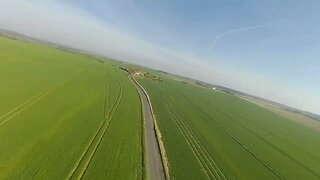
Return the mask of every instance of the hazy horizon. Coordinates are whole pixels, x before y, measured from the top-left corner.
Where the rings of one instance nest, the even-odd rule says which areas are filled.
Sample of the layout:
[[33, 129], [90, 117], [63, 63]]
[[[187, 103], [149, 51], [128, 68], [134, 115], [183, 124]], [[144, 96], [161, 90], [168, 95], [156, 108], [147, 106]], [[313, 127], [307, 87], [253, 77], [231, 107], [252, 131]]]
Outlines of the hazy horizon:
[[20, 0], [10, 1], [0, 0], [0, 27], [53, 42], [98, 53], [125, 61], [216, 84], [228, 87], [314, 113], [320, 114], [320, 85], [319, 81], [320, 73], [319, 49], [320, 45], [320, 26], [316, 19], [320, 17], [320, 2], [314, 1], [305, 2], [297, 1], [267, 2], [245, 1], [241, 2], [203, 1], [195, 3], [191, 1], [167, 1], [155, 2], [147, 0], [143, 1], [124, 0], [120, 1], [113, 0], [109, 1], [95, 0], [91, 1], [51, 0], [45, 2], [38, 0]]

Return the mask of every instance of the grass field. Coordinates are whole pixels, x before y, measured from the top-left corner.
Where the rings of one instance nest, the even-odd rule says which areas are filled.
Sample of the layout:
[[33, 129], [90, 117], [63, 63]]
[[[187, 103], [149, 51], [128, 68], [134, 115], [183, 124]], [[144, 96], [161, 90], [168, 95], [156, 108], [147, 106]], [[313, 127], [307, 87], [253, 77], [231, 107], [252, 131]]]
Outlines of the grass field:
[[[145, 139], [141, 105], [138, 93], [124, 71], [117, 66], [150, 71], [149, 78], [136, 77], [149, 94], [161, 133], [168, 159], [170, 178], [175, 179], [320, 179], [320, 138], [319, 123], [306, 118], [251, 102], [229, 94], [184, 83], [183, 78], [160, 72], [156, 72], [133, 65], [110, 61], [102, 62], [86, 55], [71, 53], [32, 43], [23, 42], [0, 36], [0, 179], [145, 179], [146, 177]], [[156, 80], [152, 75], [161, 76], [161, 80]]]
[[316, 120], [310, 118], [303, 115], [285, 110], [275, 107], [270, 105], [255, 101], [247, 99], [246, 100], [254, 103], [258, 105], [271, 111], [272, 112], [277, 114], [302, 125], [315, 130], [318, 131], [320, 131], [320, 122]]
[[85, 179], [97, 179], [101, 178], [112, 179], [142, 179], [144, 174], [143, 157], [142, 131], [141, 106], [138, 93], [125, 74], [110, 62], [102, 63], [88, 56], [69, 53], [46, 47], [41, 45], [23, 42], [0, 36], [0, 100], [0, 179], [76, 179], [81, 177]]
[[151, 98], [159, 126], [162, 133], [169, 162], [170, 174], [173, 179], [320, 179], [320, 132], [309, 128], [287, 118], [279, 115], [257, 105], [246, 101], [240, 98], [221, 92], [189, 85], [181, 82], [164, 78], [163, 83], [144, 78], [139, 78], [139, 82], [145, 87]]

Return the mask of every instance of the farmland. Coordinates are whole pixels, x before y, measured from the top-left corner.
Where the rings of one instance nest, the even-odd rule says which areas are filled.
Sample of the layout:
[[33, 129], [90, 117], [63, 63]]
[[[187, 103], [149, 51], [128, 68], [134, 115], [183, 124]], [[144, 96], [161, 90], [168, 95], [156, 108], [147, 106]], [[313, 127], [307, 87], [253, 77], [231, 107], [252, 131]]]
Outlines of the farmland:
[[38, 44], [23, 42], [0, 36], [0, 100], [0, 179], [96, 179], [102, 177], [108, 179], [142, 179], [144, 172], [143, 162], [142, 125], [141, 105], [138, 93], [123, 71], [118, 68], [110, 60], [103, 63], [85, 55], [71, 53], [58, 50]]
[[[0, 36], [0, 179], [147, 179], [151, 177], [180, 179], [320, 179], [320, 139], [319, 122], [274, 108], [248, 101], [227, 93], [198, 86], [184, 78], [134, 65], [117, 62], [106, 59], [101, 60], [87, 55], [63, 51], [35, 43], [19, 41]], [[130, 80], [126, 71], [133, 71], [149, 72], [132, 75], [140, 83], [134, 85], [134, 78]], [[151, 109], [147, 97], [148, 95], [152, 104]], [[147, 161], [153, 158], [158, 161]], [[151, 133], [153, 138], [147, 139]], [[159, 168], [156, 172], [153, 167]], [[155, 154], [156, 149], [160, 154]]]
[[147, 78], [139, 77], [139, 81], [149, 94], [151, 99], [167, 153], [171, 178], [176, 179], [320, 179], [320, 135], [319, 131], [291, 120], [286, 116], [282, 116], [262, 107], [232, 95], [210, 89], [202, 88], [164, 77], [162, 82], [155, 81]]

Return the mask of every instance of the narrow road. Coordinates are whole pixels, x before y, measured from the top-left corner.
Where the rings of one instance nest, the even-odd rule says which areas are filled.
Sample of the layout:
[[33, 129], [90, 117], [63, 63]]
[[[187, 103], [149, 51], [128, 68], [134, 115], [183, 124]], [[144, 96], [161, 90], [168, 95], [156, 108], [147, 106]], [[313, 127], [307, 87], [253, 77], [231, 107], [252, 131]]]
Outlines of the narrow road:
[[151, 109], [146, 93], [143, 89], [141, 85], [136, 81], [132, 75], [128, 75], [129, 79], [131, 80], [138, 91], [139, 92], [143, 108], [145, 127], [146, 148], [147, 156], [147, 163], [149, 167], [148, 172], [148, 177], [152, 180], [163, 180], [165, 179], [164, 170], [161, 158], [160, 149], [157, 139], [155, 131], [154, 120], [152, 114]]

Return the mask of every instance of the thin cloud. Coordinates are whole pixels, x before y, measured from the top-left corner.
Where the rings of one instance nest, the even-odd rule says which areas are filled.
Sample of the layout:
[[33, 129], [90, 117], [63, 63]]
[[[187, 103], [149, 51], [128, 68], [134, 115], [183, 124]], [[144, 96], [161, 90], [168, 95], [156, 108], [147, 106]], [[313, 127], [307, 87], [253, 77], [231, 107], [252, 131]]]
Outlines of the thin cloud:
[[219, 40], [223, 37], [227, 35], [239, 32], [242, 32], [256, 29], [266, 27], [271, 25], [274, 23], [264, 23], [266, 24], [262, 24], [250, 26], [238, 28], [226, 31], [222, 33], [217, 36], [216, 37], [213, 42], [212, 45], [212, 49], [214, 50]]

